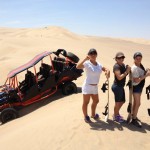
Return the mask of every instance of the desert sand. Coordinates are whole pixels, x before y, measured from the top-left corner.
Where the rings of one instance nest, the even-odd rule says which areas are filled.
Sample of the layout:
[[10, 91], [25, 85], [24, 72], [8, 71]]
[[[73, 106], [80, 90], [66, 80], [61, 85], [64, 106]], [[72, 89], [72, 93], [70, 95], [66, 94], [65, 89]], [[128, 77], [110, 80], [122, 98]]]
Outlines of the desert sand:
[[[150, 117], [147, 112], [147, 108], [150, 108], [150, 101], [148, 101], [145, 92], [145, 88], [142, 95], [142, 103], [139, 111], [138, 116], [142, 121], [143, 126], [141, 129], [125, 123], [120, 124], [113, 121], [112, 120], [114, 101], [113, 94], [111, 90], [111, 86], [113, 82], [113, 78], [112, 67], [115, 62], [114, 57], [117, 51], [123, 51], [126, 57], [125, 64], [132, 65], [133, 63], [133, 54], [137, 51], [141, 51], [143, 55], [143, 63], [146, 68], [150, 66], [149, 59], [150, 61], [150, 41], [142, 39], [118, 38], [89, 36], [76, 34], [63, 28], [51, 26], [50, 27], [38, 28], [21, 28], [23, 29], [15, 28], [0, 28], [0, 74], [1, 78], [0, 81], [1, 86], [5, 82], [7, 74], [12, 70], [28, 61], [38, 54], [45, 51], [54, 51], [60, 48], [66, 49], [68, 51], [72, 52], [78, 56], [81, 60], [85, 58], [87, 51], [91, 48], [97, 49], [98, 53], [97, 60], [102, 63], [105, 67], [109, 68], [111, 72], [110, 83], [110, 115], [108, 123], [104, 122], [104, 117], [102, 113], [107, 102], [107, 93], [104, 93], [100, 90], [102, 85], [106, 79], [104, 73], [101, 76], [99, 87], [99, 93], [100, 101], [97, 107], [97, 111], [100, 115], [100, 120], [96, 121], [94, 120], [89, 124], [84, 122], [83, 116], [81, 108], [82, 104], [82, 98], [81, 87], [86, 74], [84, 72], [82, 76], [75, 81], [78, 88], [78, 93], [67, 96], [63, 96], [60, 91], [56, 94], [45, 100], [34, 104], [20, 111], [20, 117], [14, 120], [0, 126], [0, 150], [100, 150], [148, 150], [150, 147]], [[124, 118], [127, 118], [128, 94], [128, 87], [125, 87], [126, 93], [126, 102], [122, 108], [121, 113]], [[150, 84], [150, 76], [146, 81], [145, 87], [148, 85]], [[91, 110], [89, 104], [89, 116]]]

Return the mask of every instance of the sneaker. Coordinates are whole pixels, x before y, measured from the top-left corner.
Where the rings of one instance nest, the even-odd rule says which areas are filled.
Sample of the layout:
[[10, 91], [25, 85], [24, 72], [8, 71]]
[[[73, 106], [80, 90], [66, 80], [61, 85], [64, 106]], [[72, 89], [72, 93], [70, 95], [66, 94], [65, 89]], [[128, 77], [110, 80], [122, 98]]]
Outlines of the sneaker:
[[125, 121], [122, 116], [118, 115], [116, 116], [114, 116], [113, 119], [115, 121], [121, 123]]
[[92, 116], [90, 117], [96, 120], [100, 118], [98, 114], [94, 115], [96, 116]]
[[141, 128], [142, 126], [139, 120], [136, 118], [137, 119], [132, 119], [132, 122], [131, 123], [137, 127]]
[[136, 117], [136, 120], [140, 122], [142, 121], [140, 119]]
[[[140, 122], [142, 121], [137, 117], [136, 116], [136, 120]], [[133, 119], [133, 115], [132, 113], [132, 117]]]
[[84, 118], [85, 122], [89, 123], [90, 122], [91, 122], [90, 118], [91, 117], [87, 116]]
[[120, 116], [123, 120], [123, 116], [120, 115]]

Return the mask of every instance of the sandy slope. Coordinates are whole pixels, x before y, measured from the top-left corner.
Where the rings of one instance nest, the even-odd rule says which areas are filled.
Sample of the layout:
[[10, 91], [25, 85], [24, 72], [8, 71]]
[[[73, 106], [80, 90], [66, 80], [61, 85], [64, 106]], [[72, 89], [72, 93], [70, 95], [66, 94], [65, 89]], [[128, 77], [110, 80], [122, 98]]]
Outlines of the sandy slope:
[[[102, 113], [106, 104], [107, 94], [102, 92], [100, 89], [105, 79], [104, 73], [102, 74], [99, 86], [100, 102], [98, 105], [97, 111], [101, 116], [101, 120], [97, 121], [91, 120], [94, 122], [87, 125], [83, 120], [83, 115], [81, 110], [82, 100], [81, 88], [85, 74], [74, 82], [77, 84], [79, 93], [64, 97], [59, 90], [57, 94], [44, 101], [34, 104], [20, 111], [20, 118], [0, 126], [0, 150], [49, 150], [55, 150], [59, 149], [64, 150], [100, 150], [98, 149], [105, 150], [133, 150], [137, 149], [148, 150], [150, 146], [150, 118], [147, 114], [147, 108], [150, 107], [150, 102], [146, 99], [145, 88], [142, 97], [142, 105], [140, 109], [139, 116], [143, 123], [143, 129], [138, 129], [131, 125], [123, 124], [118, 124], [112, 121], [113, 108], [114, 102], [113, 95], [110, 89], [110, 119], [108, 123], [104, 123]], [[139, 51], [143, 52], [143, 63], [146, 67], [150, 67], [149, 59], [150, 55], [149, 48], [150, 50], [150, 41], [146, 40], [124, 39], [119, 39], [103, 37], [85, 36], [78, 35], [60, 27], [44, 27], [46, 28], [32, 29], [18, 29], [0, 28], [0, 66], [1, 72], [0, 74], [1, 78], [0, 83], [3, 84], [9, 71], [28, 61], [38, 54], [44, 51], [56, 50], [59, 48], [63, 48], [74, 53], [81, 59], [85, 57], [88, 50], [93, 47], [97, 49], [98, 53], [98, 61], [111, 70], [110, 85], [113, 81], [112, 67], [114, 63], [114, 58], [116, 51], [123, 51], [126, 56], [125, 63], [132, 65], [133, 60], [132, 57], [134, 52]], [[126, 118], [127, 114], [126, 110], [128, 103], [127, 101], [121, 111], [122, 115]], [[146, 81], [146, 87], [150, 82], [150, 78]], [[127, 100], [128, 102], [128, 88], [126, 88]], [[89, 115], [90, 113], [90, 106], [89, 108]]]

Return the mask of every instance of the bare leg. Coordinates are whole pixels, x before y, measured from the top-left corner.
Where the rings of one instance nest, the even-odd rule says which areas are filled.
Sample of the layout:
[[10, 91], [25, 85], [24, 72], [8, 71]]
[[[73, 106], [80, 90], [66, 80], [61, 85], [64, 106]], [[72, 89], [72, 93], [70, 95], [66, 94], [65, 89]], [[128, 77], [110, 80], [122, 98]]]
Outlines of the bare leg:
[[141, 93], [133, 93], [134, 100], [133, 105], [133, 118], [136, 119], [139, 108], [141, 104]]
[[82, 107], [83, 113], [85, 117], [88, 115], [87, 111], [87, 107], [89, 103], [90, 99], [90, 94], [83, 94], [83, 103]]
[[95, 112], [97, 104], [99, 103], [99, 99], [98, 94], [94, 94], [96, 95], [92, 94], [91, 96], [93, 101], [91, 107], [91, 111], [93, 118], [95, 116]]
[[124, 103], [125, 102], [116, 102], [114, 108], [114, 116], [120, 115], [119, 114], [119, 112], [121, 108]]

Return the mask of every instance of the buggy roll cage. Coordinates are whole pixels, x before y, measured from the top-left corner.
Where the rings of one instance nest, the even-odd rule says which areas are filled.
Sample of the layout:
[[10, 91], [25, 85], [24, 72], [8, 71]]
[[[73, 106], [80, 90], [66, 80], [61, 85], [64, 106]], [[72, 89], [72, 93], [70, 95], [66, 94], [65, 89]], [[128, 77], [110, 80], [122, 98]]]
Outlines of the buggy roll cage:
[[52, 68], [51, 68], [52, 73], [54, 73], [55, 72], [54, 67], [52, 60], [51, 54], [55, 54], [58, 58], [60, 54], [64, 56], [66, 59], [65, 58], [66, 65], [69, 61], [73, 63], [76, 63], [74, 62], [67, 57], [67, 53], [66, 50], [62, 49], [58, 49], [57, 51], [49, 52], [48, 51], [42, 52], [43, 53], [37, 55], [31, 60], [25, 64], [13, 70], [8, 73], [7, 78], [4, 85], [0, 86], [0, 88], [4, 88], [6, 90], [4, 91], [9, 91], [11, 89], [16, 89], [17, 87], [19, 97], [20, 97], [21, 100], [22, 98], [22, 97], [18, 82], [17, 75], [22, 72], [26, 70], [28, 71], [29, 68], [33, 67], [34, 69], [34, 74], [36, 79], [36, 83], [38, 83], [38, 80], [37, 73], [35, 65], [36, 65], [40, 60], [42, 64], [43, 62], [43, 58], [49, 55], [50, 59], [50, 63]]

